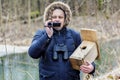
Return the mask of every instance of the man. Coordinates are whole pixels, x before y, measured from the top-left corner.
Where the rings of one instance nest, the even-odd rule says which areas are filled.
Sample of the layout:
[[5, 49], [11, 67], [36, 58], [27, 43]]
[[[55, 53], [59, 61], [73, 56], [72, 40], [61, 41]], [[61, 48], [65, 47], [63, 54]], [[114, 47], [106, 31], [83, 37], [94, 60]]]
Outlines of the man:
[[[31, 45], [28, 52], [31, 57], [36, 59], [39, 58], [40, 58], [39, 67], [39, 74], [40, 80], [80, 80], [79, 74], [81, 72], [73, 69], [69, 60], [70, 55], [74, 52], [75, 49], [79, 46], [81, 42], [81, 38], [79, 33], [73, 30], [69, 29], [67, 27], [70, 21], [72, 14], [69, 6], [66, 4], [62, 2], [53, 2], [45, 9], [44, 16], [44, 29], [42, 30], [38, 30], [35, 35], [34, 37]], [[95, 68], [94, 63], [89, 63], [89, 65], [84, 65], [80, 66], [81, 71], [92, 74], [94, 72]]]

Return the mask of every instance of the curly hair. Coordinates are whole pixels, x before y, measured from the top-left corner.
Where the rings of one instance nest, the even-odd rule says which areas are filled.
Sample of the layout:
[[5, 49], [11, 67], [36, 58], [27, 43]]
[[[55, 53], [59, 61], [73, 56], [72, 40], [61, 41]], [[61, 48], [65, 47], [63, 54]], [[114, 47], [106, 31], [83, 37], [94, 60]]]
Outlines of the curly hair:
[[52, 14], [55, 9], [60, 9], [64, 12], [65, 18], [65, 22], [64, 26], [67, 26], [69, 23], [71, 19], [72, 15], [70, 8], [67, 4], [66, 4], [62, 2], [59, 1], [51, 3], [49, 6], [47, 6], [44, 12], [44, 22], [51, 19], [52, 18]]

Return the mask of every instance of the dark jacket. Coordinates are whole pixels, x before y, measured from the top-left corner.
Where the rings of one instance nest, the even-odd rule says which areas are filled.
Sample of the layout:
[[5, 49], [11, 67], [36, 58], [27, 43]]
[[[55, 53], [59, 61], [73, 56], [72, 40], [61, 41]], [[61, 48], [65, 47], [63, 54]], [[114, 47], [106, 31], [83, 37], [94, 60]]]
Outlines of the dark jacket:
[[[40, 80], [80, 80], [79, 75], [79, 71], [73, 69], [70, 62], [68, 58], [69, 58], [69, 57], [78, 46], [80, 45], [81, 41], [80, 34], [70, 29], [67, 29], [65, 26], [62, 30], [58, 31], [54, 30], [54, 32], [52, 38], [50, 39], [47, 35], [45, 31], [46, 30], [41, 30], [37, 31], [36, 35], [34, 37], [31, 45], [28, 52], [31, 57], [36, 59], [39, 58], [40, 58], [39, 65], [39, 74]], [[57, 45], [58, 49], [56, 47]], [[61, 47], [58, 46], [63, 46]]]

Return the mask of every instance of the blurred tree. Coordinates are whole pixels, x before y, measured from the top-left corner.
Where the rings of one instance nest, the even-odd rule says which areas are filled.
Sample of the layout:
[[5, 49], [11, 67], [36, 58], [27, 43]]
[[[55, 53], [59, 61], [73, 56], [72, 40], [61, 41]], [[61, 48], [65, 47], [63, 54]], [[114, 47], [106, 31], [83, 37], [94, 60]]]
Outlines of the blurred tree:
[[2, 24], [2, 5], [1, 0], [0, 1], [0, 27]]
[[28, 0], [28, 27], [30, 27], [31, 22], [31, 18], [30, 14], [31, 12], [31, 0]]
[[37, 0], [37, 7], [40, 14], [40, 0]]
[[76, 16], [79, 16], [79, 5], [78, 0], [77, 0], [72, 3], [74, 3], [75, 13]]
[[11, 19], [11, 20], [15, 18], [22, 20], [29, 19], [28, 16], [28, 11], [31, 18], [31, 14], [36, 12], [37, 17], [39, 13], [40, 16], [42, 16], [46, 6], [53, 2], [54, 1], [62, 1], [70, 5], [70, 6], [72, 10], [72, 12], [74, 16], [89, 15], [93, 15], [99, 13], [97, 12], [105, 13], [106, 16], [114, 14], [114, 13], [120, 9], [120, 0], [0, 0], [0, 22], [2, 18], [4, 15], [4, 19], [6, 19], [6, 17], [9, 13], [9, 19]]
[[45, 0], [40, 0], [40, 15], [43, 15], [44, 10], [45, 6]]

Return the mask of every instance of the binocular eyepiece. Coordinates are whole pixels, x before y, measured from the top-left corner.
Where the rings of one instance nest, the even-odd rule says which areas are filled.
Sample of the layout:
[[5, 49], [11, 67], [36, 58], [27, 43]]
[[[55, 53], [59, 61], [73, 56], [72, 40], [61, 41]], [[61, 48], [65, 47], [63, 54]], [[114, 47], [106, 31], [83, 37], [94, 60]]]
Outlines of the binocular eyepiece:
[[48, 27], [60, 27], [61, 25], [61, 23], [57, 22], [48, 22]]
[[54, 47], [53, 60], [58, 60], [58, 53], [61, 52], [63, 59], [63, 60], [67, 60], [68, 58], [68, 53], [67, 46], [63, 44], [56, 44]]

